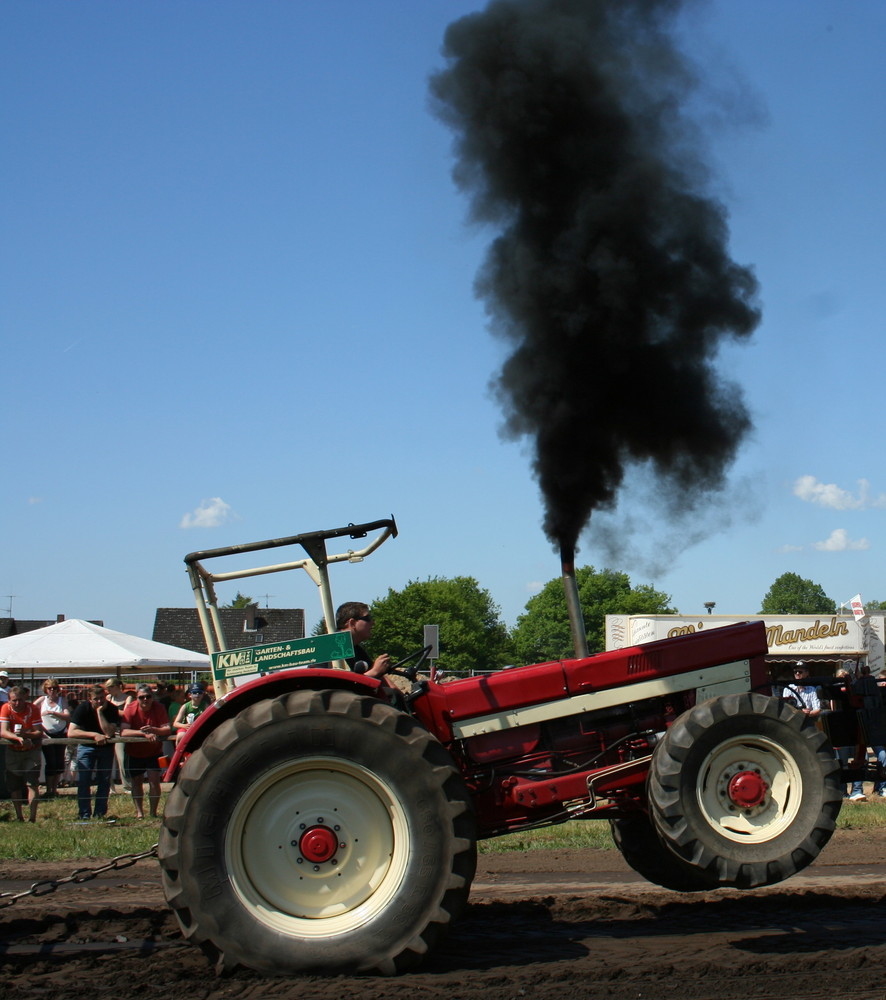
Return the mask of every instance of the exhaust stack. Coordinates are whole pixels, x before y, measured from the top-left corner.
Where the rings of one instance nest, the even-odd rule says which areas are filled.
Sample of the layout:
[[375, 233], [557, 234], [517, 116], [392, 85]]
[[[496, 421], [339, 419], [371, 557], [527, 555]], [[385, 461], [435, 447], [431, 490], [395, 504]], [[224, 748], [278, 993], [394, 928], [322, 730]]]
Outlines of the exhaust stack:
[[575, 658], [583, 658], [589, 655], [586, 632], [580, 602], [574, 564], [575, 554], [574, 547], [563, 544], [560, 549], [562, 576]]

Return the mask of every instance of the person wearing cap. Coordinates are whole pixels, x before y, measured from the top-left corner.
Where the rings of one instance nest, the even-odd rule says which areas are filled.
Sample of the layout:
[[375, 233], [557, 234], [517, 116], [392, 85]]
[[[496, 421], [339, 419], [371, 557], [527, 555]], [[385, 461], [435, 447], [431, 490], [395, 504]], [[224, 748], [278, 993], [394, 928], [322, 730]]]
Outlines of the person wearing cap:
[[179, 709], [173, 722], [173, 729], [176, 742], [193, 723], [200, 714], [208, 708], [211, 702], [204, 685], [200, 683], [194, 683], [188, 687], [188, 699]]
[[821, 714], [821, 703], [817, 688], [807, 683], [809, 676], [809, 669], [803, 661], [798, 661], [793, 670], [793, 682], [786, 685], [782, 696], [799, 710], [809, 717], [816, 718]]

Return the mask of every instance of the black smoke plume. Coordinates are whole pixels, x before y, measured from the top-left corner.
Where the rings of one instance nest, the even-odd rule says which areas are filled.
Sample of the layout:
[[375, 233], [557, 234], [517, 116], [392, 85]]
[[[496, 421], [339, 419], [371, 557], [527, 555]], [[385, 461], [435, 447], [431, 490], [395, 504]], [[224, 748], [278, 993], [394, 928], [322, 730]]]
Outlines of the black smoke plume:
[[725, 208], [707, 193], [708, 173], [686, 106], [698, 82], [674, 40], [677, 0], [492, 0], [485, 9], [450, 24], [443, 43], [446, 67], [430, 79], [435, 112], [455, 131], [456, 182], [470, 197], [472, 218], [498, 228], [476, 282], [496, 332], [514, 346], [493, 386], [505, 412], [505, 434], [532, 442], [533, 465], [545, 502], [544, 531], [557, 546], [574, 546], [594, 509], [612, 509], [627, 470], [634, 466], [653, 470], [663, 492], [692, 506], [725, 486], [725, 474], [752, 423], [739, 388], [720, 378], [713, 365], [724, 338], [747, 339], [759, 321], [754, 274], [730, 260]]

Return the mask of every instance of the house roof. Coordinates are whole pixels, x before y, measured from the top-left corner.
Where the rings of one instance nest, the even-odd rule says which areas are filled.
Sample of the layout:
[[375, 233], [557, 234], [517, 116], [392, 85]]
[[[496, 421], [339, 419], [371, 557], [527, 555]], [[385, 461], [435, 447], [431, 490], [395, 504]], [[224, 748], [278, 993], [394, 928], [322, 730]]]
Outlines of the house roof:
[[[236, 649], [264, 643], [305, 638], [305, 618], [303, 609], [282, 609], [262, 608], [253, 605], [242, 609], [220, 608], [219, 612], [228, 648]], [[196, 608], [157, 608], [153, 633], [153, 640], [206, 653], [207, 649]]]
[[[44, 620], [28, 620], [12, 618], [0, 618], [0, 638], [21, 634], [50, 626], [65, 620], [64, 616], [60, 615], [54, 619]], [[88, 620], [93, 625], [104, 626], [104, 620]]]

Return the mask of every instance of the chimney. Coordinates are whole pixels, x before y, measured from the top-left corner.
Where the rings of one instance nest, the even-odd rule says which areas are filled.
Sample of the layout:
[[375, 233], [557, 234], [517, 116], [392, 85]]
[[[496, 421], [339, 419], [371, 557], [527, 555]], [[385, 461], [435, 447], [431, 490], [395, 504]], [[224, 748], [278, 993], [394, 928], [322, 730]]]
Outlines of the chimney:
[[256, 614], [258, 606], [256, 601], [243, 609], [244, 613], [243, 628], [244, 633], [257, 632], [256, 621]]
[[65, 615], [63, 614], [57, 614], [56, 619], [56, 623], [59, 623], [65, 621]]
[[583, 658], [589, 655], [586, 632], [580, 602], [574, 563], [575, 550], [573, 546], [562, 544], [560, 550], [563, 582], [575, 658]]

